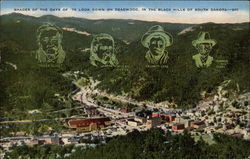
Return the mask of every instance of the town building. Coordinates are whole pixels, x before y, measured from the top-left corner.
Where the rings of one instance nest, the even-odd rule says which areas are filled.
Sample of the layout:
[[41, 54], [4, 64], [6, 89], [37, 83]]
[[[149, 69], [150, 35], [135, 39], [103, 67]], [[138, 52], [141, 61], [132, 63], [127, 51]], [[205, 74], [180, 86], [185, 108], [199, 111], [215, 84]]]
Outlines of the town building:
[[147, 128], [154, 128], [160, 125], [162, 120], [160, 117], [152, 117], [148, 119], [147, 120], [146, 124]]
[[194, 121], [196, 122], [192, 122], [191, 125], [192, 128], [200, 129], [201, 128], [205, 128], [206, 126], [205, 122], [203, 121]]
[[123, 113], [127, 113], [131, 112], [131, 110], [127, 108], [123, 108], [119, 110]]
[[172, 126], [172, 130], [175, 131], [184, 130], [185, 129], [185, 125], [181, 123], [176, 123]]
[[135, 127], [140, 125], [140, 123], [132, 119], [128, 119], [127, 124], [130, 126], [134, 126]]
[[143, 124], [146, 123], [147, 119], [143, 117], [138, 117], [137, 115], [134, 119], [134, 121], [135, 121], [139, 122]]
[[110, 118], [106, 117], [103, 117], [99, 118], [90, 118], [78, 120], [69, 120], [68, 123], [69, 128], [78, 129], [78, 130], [87, 131], [97, 130], [97, 129], [106, 127], [111, 125], [111, 121]]
[[60, 141], [59, 137], [49, 137], [42, 139], [46, 142], [43, 144], [48, 144], [59, 145], [60, 143]]
[[99, 114], [99, 112], [96, 107], [92, 106], [88, 106], [90, 107], [85, 107], [84, 109], [84, 113], [85, 113], [89, 116], [94, 116]]
[[161, 117], [162, 119], [167, 121], [168, 122], [173, 122], [175, 120], [176, 116], [176, 115], [172, 113], [168, 113], [154, 112], [153, 114], [152, 112], [152, 117]]

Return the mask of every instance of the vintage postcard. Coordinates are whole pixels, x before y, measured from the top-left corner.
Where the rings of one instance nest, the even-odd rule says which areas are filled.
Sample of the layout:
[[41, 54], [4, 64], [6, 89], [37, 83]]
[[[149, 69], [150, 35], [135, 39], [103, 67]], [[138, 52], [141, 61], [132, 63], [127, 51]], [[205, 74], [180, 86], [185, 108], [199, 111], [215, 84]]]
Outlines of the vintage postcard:
[[157, 1], [150, 0], [134, 1], [112, 0], [82, 1], [66, 0], [62, 1], [2, 0], [0, 8], [0, 126], [0, 158], [5, 159], [188, 159], [246, 159], [250, 157], [250, 68], [249, 1], [167, 1], [163, 0]]

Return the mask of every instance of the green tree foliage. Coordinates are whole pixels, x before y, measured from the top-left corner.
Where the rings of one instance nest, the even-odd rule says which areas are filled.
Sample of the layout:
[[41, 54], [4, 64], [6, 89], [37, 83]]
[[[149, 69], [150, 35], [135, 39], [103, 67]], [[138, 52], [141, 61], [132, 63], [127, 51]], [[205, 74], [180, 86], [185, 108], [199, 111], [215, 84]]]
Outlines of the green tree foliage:
[[172, 136], [169, 132], [165, 133], [160, 129], [153, 129], [148, 131], [144, 132], [133, 131], [126, 136], [121, 136], [111, 140], [105, 145], [100, 146], [84, 150], [79, 150], [74, 153], [70, 158], [79, 158], [81, 155], [83, 158], [102, 159], [164, 159], [207, 159], [218, 158], [222, 159], [235, 158], [245, 158], [249, 156], [250, 152], [248, 148], [250, 144], [250, 142], [248, 141], [233, 138], [226, 135], [218, 134], [214, 136], [216, 143], [211, 145], [208, 144], [201, 139], [196, 142], [194, 140], [190, 135], [186, 133]]
[[119, 136], [109, 140], [107, 144], [101, 145], [94, 147], [89, 147], [85, 149], [78, 147], [73, 149], [77, 150], [71, 154], [73, 147], [72, 145], [66, 146], [49, 146], [51, 145], [28, 147], [29, 146], [13, 147], [11, 152], [7, 153], [7, 156], [14, 158], [17, 156], [30, 156], [32, 159], [38, 156], [41, 158], [48, 158], [52, 155], [60, 155], [62, 159], [66, 153], [71, 153], [70, 157], [64, 157], [67, 159], [78, 159], [82, 158], [87, 159], [234, 159], [232, 158], [238, 159], [247, 158], [250, 154], [249, 145], [250, 147], [250, 142], [245, 140], [237, 139], [226, 135], [220, 134], [214, 135], [215, 143], [211, 145], [207, 144], [202, 138], [195, 142], [193, 138], [189, 134], [185, 133], [183, 134], [173, 135], [169, 132], [165, 132], [161, 129], [152, 129], [148, 131], [142, 132], [135, 130], [125, 136]]
[[[9, 91], [1, 91], [0, 98], [4, 99], [1, 104], [19, 105], [20, 108], [29, 106], [38, 107], [47, 102], [47, 98], [52, 103], [51, 95], [55, 92], [64, 88], [64, 84], [59, 76], [62, 71], [82, 71], [87, 75], [102, 81], [98, 86], [101, 89], [114, 94], [125, 94], [138, 100], [147, 100], [157, 102], [166, 101], [174, 102], [181, 107], [190, 107], [199, 101], [201, 92], [214, 93], [218, 85], [225, 80], [231, 79], [233, 84], [230, 89], [236, 89], [235, 85], [239, 85], [240, 92], [250, 90], [249, 75], [250, 60], [248, 43], [249, 39], [248, 33], [249, 23], [235, 24], [218, 24], [210, 23], [198, 25], [176, 24], [161, 24], [167, 31], [172, 33], [174, 38], [174, 45], [168, 48], [169, 55], [168, 68], [148, 68], [145, 58], [146, 49], [141, 45], [140, 38], [150, 26], [158, 24], [157, 22], [137, 22], [133, 25], [128, 25], [127, 20], [111, 20], [93, 21], [84, 19], [70, 18], [59, 18], [52, 16], [46, 16], [39, 18], [31, 17], [18, 14], [10, 14], [12, 15], [1, 16], [1, 50], [3, 60], [17, 64], [18, 68], [26, 70], [26, 71], [4, 73], [5, 78], [1, 80], [1, 87]], [[73, 27], [82, 31], [86, 31], [93, 34], [105, 32], [111, 35], [115, 38], [115, 48], [118, 60], [121, 65], [116, 68], [98, 68], [94, 67], [89, 64], [89, 52], [85, 50], [89, 48], [93, 37], [73, 32], [64, 31], [63, 43], [63, 47], [66, 53], [66, 59], [63, 66], [60, 70], [50, 70], [38, 69], [32, 62], [33, 57], [27, 58], [30, 54], [30, 50], [35, 50], [37, 46], [35, 38], [36, 30], [42, 23], [51, 21], [60, 27]], [[198, 52], [191, 44], [192, 40], [196, 39], [199, 31], [205, 31], [209, 32], [212, 38], [218, 42], [212, 50], [211, 55], [215, 59], [212, 66], [207, 69], [196, 69], [192, 56]], [[228, 60], [228, 65], [223, 69], [218, 69], [216, 60]], [[183, 34], [176, 34], [185, 28], [192, 26], [194, 30]], [[17, 93], [25, 95], [21, 98], [8, 101], [10, 94], [17, 97]], [[125, 43], [123, 40], [129, 41], [129, 44]], [[49, 90], [45, 86], [52, 86]], [[20, 83], [15, 81], [20, 78]], [[12, 94], [17, 89], [21, 90]], [[31, 83], [32, 80], [37, 82]], [[32, 89], [38, 87], [36, 90]], [[66, 94], [64, 89], [63, 93]]]

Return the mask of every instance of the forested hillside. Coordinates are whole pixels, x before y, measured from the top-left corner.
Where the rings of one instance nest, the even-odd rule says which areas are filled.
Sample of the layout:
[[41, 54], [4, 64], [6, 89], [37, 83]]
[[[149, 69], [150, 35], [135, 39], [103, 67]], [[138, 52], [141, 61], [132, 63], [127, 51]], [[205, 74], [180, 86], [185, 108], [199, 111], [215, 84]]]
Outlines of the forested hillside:
[[[209, 94], [214, 93], [221, 82], [230, 79], [232, 82], [229, 89], [236, 90], [237, 86], [237, 93], [250, 90], [250, 80], [249, 23], [235, 24], [217, 24], [211, 23], [195, 25], [187, 24], [178, 24], [149, 22], [125, 20], [91, 20], [76, 18], [60, 18], [53, 16], [45, 16], [37, 18], [19, 14], [1, 15], [1, 34], [0, 38], [1, 62], [0, 82], [1, 86], [0, 95], [0, 101], [1, 109], [6, 110], [18, 109], [19, 110], [52, 107], [52, 109], [57, 109], [65, 106], [61, 104], [56, 104], [54, 95], [59, 94], [66, 97], [72, 88], [71, 81], [62, 77], [62, 73], [69, 71], [81, 71], [88, 75], [102, 82], [97, 87], [110, 93], [124, 95], [131, 97], [137, 100], [145, 100], [159, 102], [167, 100], [175, 103], [180, 107], [190, 107], [195, 105], [201, 98], [201, 92], [205, 92]], [[36, 31], [38, 27], [47, 22], [54, 24], [60, 27], [74, 28], [81, 31], [87, 31], [89, 35], [63, 30], [63, 39], [62, 46], [66, 53], [66, 59], [61, 68], [53, 69], [48, 69], [40, 68], [36, 63], [34, 56], [34, 52], [37, 48], [36, 37]], [[140, 38], [150, 27], [157, 24], [161, 26], [173, 35], [174, 43], [167, 49], [169, 54], [169, 59], [167, 67], [148, 67], [145, 61], [145, 54], [147, 50], [141, 44]], [[116, 55], [120, 63], [119, 67], [111, 68], [96, 68], [89, 64], [89, 50], [91, 41], [94, 35], [103, 32], [108, 33], [114, 36]], [[205, 31], [210, 33], [211, 38], [216, 40], [217, 43], [210, 54], [215, 58], [215, 65], [206, 69], [198, 69], [193, 63], [192, 56], [198, 52], [192, 45], [192, 41], [196, 39], [199, 31]], [[223, 68], [218, 68], [216, 60], [227, 60], [228, 64]], [[188, 27], [193, 28], [185, 32], [181, 32]], [[16, 70], [12, 65], [16, 65]]]
[[215, 134], [214, 137], [215, 143], [211, 145], [208, 144], [201, 139], [197, 142], [187, 133], [172, 136], [171, 133], [166, 133], [160, 129], [153, 129], [144, 132], [134, 131], [125, 136], [120, 136], [110, 140], [107, 144], [99, 145], [94, 148], [91, 147], [84, 149], [82, 147], [76, 148], [71, 145], [69, 145], [62, 147], [50, 145], [38, 146], [33, 147], [23, 146], [18, 146], [11, 149], [14, 150], [6, 155], [11, 158], [15, 158], [19, 156], [34, 158], [54, 158], [57, 156], [60, 158], [74, 159], [78, 159], [82, 158], [87, 159], [185, 159], [209, 159], [228, 159], [230, 158], [241, 159], [249, 157], [250, 152], [248, 148], [250, 145], [249, 141], [233, 138], [226, 135], [219, 134]]

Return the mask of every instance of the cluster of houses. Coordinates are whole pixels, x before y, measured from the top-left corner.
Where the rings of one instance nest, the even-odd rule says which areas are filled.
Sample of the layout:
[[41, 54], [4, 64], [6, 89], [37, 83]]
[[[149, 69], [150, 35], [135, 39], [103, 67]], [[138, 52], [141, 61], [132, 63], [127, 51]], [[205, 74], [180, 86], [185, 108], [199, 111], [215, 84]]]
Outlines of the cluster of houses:
[[[52, 144], [56, 145], [71, 144], [79, 144], [81, 139], [83, 142], [90, 141], [97, 139], [92, 135], [98, 132], [96, 136], [99, 140], [100, 136], [104, 138], [119, 135], [125, 135], [129, 132], [137, 129], [140, 131], [147, 130], [153, 128], [162, 128], [163, 130], [170, 131], [174, 134], [183, 132], [184, 130], [189, 132], [193, 135], [208, 135], [212, 136], [213, 133], [222, 133], [230, 135], [234, 137], [250, 140], [250, 93], [240, 95], [237, 99], [231, 100], [224, 98], [219, 99], [216, 97], [201, 101], [196, 108], [185, 110], [171, 109], [159, 111], [151, 111], [148, 113], [142, 115], [127, 109], [115, 108], [110, 105], [105, 105], [101, 107], [90, 106], [86, 106], [83, 110], [85, 118], [79, 119], [72, 119], [65, 121], [66, 129], [65, 133], [69, 135], [62, 135], [64, 132], [60, 132], [61, 136], [55, 135], [45, 135], [38, 137], [27, 137], [24, 133], [20, 132], [13, 134], [14, 137], [5, 140], [1, 140], [2, 147], [7, 148], [16, 145], [37, 145]], [[113, 112], [113, 115], [107, 114], [103, 114], [102, 110], [110, 110], [106, 112]], [[77, 136], [78, 132], [82, 136]], [[33, 114], [38, 112], [29, 112]], [[106, 141], [103, 138], [102, 141]]]
[[[250, 105], [249, 107], [250, 99], [250, 93], [241, 95], [235, 100], [230, 100], [226, 98], [222, 98], [218, 99], [216, 96], [212, 98], [205, 100], [198, 104], [198, 107], [196, 108], [185, 110], [177, 110], [177, 109], [169, 111], [153, 112], [149, 115], [143, 116], [138, 116], [134, 114], [134, 116], [126, 118], [125, 120], [115, 120], [124, 126], [125, 125], [127, 129], [133, 129], [146, 130], [152, 128], [160, 127], [163, 129], [171, 131], [174, 133], [180, 133], [186, 130], [193, 134], [212, 134], [216, 132], [220, 133], [224, 133], [239, 138], [250, 139], [250, 125], [249, 121]], [[114, 121], [111, 122], [111, 117], [107, 124], [100, 122], [96, 124], [95, 122], [88, 124], [84, 126], [86, 131], [96, 130], [98, 128], [102, 128], [110, 126]], [[97, 111], [95, 107], [90, 107], [85, 113], [92, 115], [98, 115]], [[118, 109], [122, 113], [128, 113], [131, 111], [127, 109]], [[110, 105], [104, 105], [103, 107], [110, 109], [115, 109]], [[72, 125], [70, 122], [68, 125]]]
[[8, 151], [10, 147], [14, 146], [18, 146], [29, 145], [29, 146], [40, 145], [51, 144], [56, 145], [63, 144], [61, 140], [58, 136], [51, 136], [47, 135], [38, 137], [33, 137], [19, 136], [18, 134], [14, 137], [12, 137], [8, 139], [2, 140], [0, 141], [2, 148], [3, 148]]
[[157, 112], [153, 112], [149, 115], [143, 117], [135, 116], [132, 118], [128, 118], [126, 124], [131, 127], [136, 129], [145, 130], [152, 128], [160, 127], [165, 130], [171, 131], [174, 133], [180, 133], [185, 130], [189, 132], [194, 135], [199, 135], [206, 134], [211, 135], [214, 133], [222, 133], [227, 134], [234, 137], [241, 138], [248, 140], [250, 139], [250, 93], [240, 95], [238, 99], [234, 100], [229, 100], [225, 98], [218, 100], [216, 97], [212, 99], [205, 100], [196, 108], [185, 110], [177, 110]]
[[127, 125], [136, 127], [137, 126], [145, 126], [146, 130], [147, 129], [153, 128], [160, 127], [164, 129], [167, 129], [174, 132], [181, 132], [185, 130], [190, 128], [197, 129], [204, 128], [206, 125], [204, 121], [197, 120], [193, 120], [187, 116], [180, 116], [175, 112], [153, 112], [153, 113], [149, 115], [146, 117], [139, 117], [137, 116], [132, 119], [128, 119], [127, 121]]

